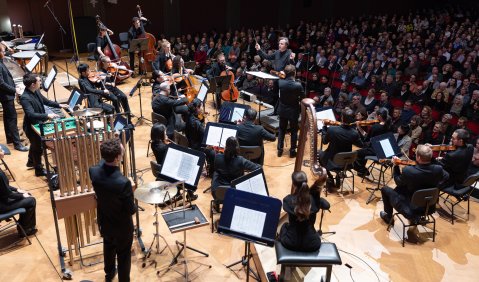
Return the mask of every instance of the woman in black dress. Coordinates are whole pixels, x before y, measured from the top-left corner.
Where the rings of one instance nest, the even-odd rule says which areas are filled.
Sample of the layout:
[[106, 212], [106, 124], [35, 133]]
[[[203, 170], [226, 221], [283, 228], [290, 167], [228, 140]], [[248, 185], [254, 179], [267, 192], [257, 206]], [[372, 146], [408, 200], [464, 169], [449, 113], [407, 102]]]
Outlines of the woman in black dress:
[[215, 167], [214, 173], [213, 173], [211, 189], [213, 198], [216, 199], [215, 193], [217, 188], [222, 185], [227, 186], [231, 186], [231, 181], [239, 177], [244, 175], [245, 170], [253, 171], [261, 167], [261, 166], [248, 160], [243, 157], [239, 155], [239, 145], [237, 139], [234, 137], [229, 137], [226, 141], [224, 154], [216, 154], [214, 167]]
[[154, 124], [151, 130], [151, 142], [152, 140], [151, 147], [153, 152], [157, 163], [161, 165], [162, 162], [166, 154], [167, 150], [167, 141], [168, 139], [166, 135], [166, 126], [162, 124], [156, 123], [158, 124]]
[[310, 189], [307, 183], [307, 175], [302, 171], [292, 173], [292, 181], [295, 192], [287, 196], [283, 200], [283, 208], [288, 214], [289, 222], [285, 223], [281, 228], [280, 235], [280, 240], [284, 247], [291, 250], [298, 251], [311, 252], [316, 251], [320, 248], [321, 240], [319, 235], [314, 227], [316, 216], [319, 210], [319, 192], [320, 184], [317, 180]]

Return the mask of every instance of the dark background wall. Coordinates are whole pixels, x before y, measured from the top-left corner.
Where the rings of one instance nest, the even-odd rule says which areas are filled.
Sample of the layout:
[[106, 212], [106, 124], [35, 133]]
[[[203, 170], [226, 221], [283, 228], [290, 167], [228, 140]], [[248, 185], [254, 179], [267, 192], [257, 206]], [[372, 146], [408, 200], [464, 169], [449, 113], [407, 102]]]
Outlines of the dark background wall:
[[[84, 17], [93, 17], [98, 14], [104, 23], [117, 34], [128, 30], [131, 18], [137, 14], [136, 5], [140, 4], [144, 14], [153, 22], [147, 30], [156, 36], [160, 34], [171, 35], [210, 31], [213, 27], [220, 31], [231, 28], [246, 27], [258, 27], [266, 24], [273, 26], [283, 25], [287, 23], [294, 25], [301, 19], [316, 21], [327, 18], [347, 17], [367, 14], [390, 13], [406, 13], [411, 10], [419, 9], [425, 7], [433, 7], [446, 2], [451, 2], [462, 5], [478, 5], [479, 1], [469, 0], [426, 0], [422, 1], [412, 0], [391, 1], [381, 0], [273, 0], [220, 0], [198, 1], [176, 0], [117, 0], [118, 4], [112, 4], [105, 0], [98, 0], [96, 6], [92, 7], [90, 0], [71, 0], [73, 17], [81, 17], [76, 27], [77, 33], [81, 33], [80, 37], [94, 38], [97, 30]], [[11, 23], [22, 24], [25, 31], [30, 31], [36, 34], [46, 33], [45, 41], [50, 50], [58, 50], [62, 48], [62, 43], [57, 24], [48, 9], [44, 8], [45, 0], [6, 0]], [[59, 21], [68, 32], [63, 41], [66, 47], [71, 49], [71, 41], [70, 24], [68, 14], [68, 0], [51, 0], [49, 6], [52, 7]], [[115, 34], [114, 41], [118, 41]]]

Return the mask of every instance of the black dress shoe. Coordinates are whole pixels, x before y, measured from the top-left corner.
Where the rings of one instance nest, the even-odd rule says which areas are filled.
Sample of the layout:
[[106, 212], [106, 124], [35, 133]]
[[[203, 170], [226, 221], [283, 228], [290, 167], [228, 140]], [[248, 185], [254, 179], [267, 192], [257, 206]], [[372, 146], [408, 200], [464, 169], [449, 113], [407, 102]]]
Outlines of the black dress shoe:
[[278, 150], [277, 152], [277, 156], [280, 157], [282, 156], [283, 152], [283, 150]]
[[112, 281], [117, 274], [117, 270], [115, 267], [115, 270], [111, 273], [105, 275], [105, 281]]
[[14, 149], [22, 152], [27, 152], [29, 149], [29, 147], [22, 145], [16, 145], [15, 144]]
[[35, 176], [40, 177], [42, 176], [46, 176], [48, 172], [47, 171], [46, 169], [35, 169]]
[[278, 114], [276, 112], [272, 112], [267, 115], [268, 116], [275, 116]]
[[26, 164], [27, 167], [30, 168], [34, 167], [33, 161], [29, 160], [28, 160]]
[[380, 214], [380, 218], [383, 219], [384, 222], [389, 225], [390, 223], [393, 224], [394, 224], [394, 222], [391, 217], [392, 216], [388, 214], [384, 211], [381, 211]]
[[198, 195], [196, 194], [192, 194], [194, 195], [187, 195], [187, 200], [190, 201], [195, 201], [198, 197]]
[[297, 150], [291, 150], [289, 155], [291, 159], [292, 158], [295, 158], [297, 154], [296, 151]]

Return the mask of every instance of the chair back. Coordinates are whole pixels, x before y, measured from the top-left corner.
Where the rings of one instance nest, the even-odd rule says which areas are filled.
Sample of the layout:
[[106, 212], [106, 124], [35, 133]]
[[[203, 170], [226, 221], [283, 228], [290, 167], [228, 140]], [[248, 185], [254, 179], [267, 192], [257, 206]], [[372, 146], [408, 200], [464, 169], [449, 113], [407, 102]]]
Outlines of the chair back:
[[411, 201], [411, 207], [416, 210], [421, 209], [425, 209], [425, 215], [429, 215], [433, 213], [434, 212], [434, 208], [430, 209], [432, 207], [434, 207], [438, 200], [439, 194], [439, 189], [437, 188], [429, 188], [425, 189], [417, 190], [413, 195]]
[[153, 174], [156, 177], [154, 178], [158, 178], [160, 174], [161, 169], [161, 165], [159, 164], [155, 161], [150, 161], [151, 170]]
[[337, 153], [333, 158], [333, 163], [338, 166], [341, 167], [348, 167], [350, 166], [356, 161], [357, 157], [357, 151], [354, 151], [350, 152], [345, 152]]
[[476, 173], [471, 175], [467, 177], [464, 181], [463, 186], [466, 187], [473, 186], [479, 179], [479, 172]]
[[88, 43], [87, 45], [87, 49], [89, 53], [94, 53], [96, 48], [96, 43]]
[[174, 133], [174, 139], [175, 143], [179, 145], [179, 146], [186, 147], [186, 148], [189, 147], [189, 143], [187, 138], [186, 137], [186, 136], [179, 132], [175, 130]]
[[160, 124], [164, 124], [166, 126], [168, 122], [166, 118], [162, 115], [154, 112], [151, 113], [152, 117], [152, 120], [153, 124], [160, 123]]
[[218, 186], [215, 191], [216, 200], [218, 203], [222, 203], [224, 201], [225, 195], [228, 189], [233, 189], [229, 186]]
[[128, 32], [122, 32], [118, 34], [119, 40], [123, 43], [127, 43], [129, 40], [128, 36]]
[[254, 160], [260, 158], [261, 156], [262, 151], [260, 146], [240, 146], [240, 155], [249, 160]]

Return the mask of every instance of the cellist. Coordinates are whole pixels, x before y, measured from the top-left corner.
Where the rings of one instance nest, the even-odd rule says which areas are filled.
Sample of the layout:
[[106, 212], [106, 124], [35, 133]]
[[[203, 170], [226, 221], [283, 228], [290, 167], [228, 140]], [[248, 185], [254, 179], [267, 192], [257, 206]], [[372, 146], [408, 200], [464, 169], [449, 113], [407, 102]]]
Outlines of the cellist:
[[[224, 70], [225, 72], [227, 67], [226, 62], [225, 56], [223, 53], [219, 53], [216, 58], [216, 62], [212, 65], [211, 69], [207, 72], [208, 79], [211, 81], [214, 77], [218, 77]], [[221, 106], [221, 98], [220, 93], [221, 95], [221, 90], [217, 86], [215, 95], [216, 103], [216, 107], [218, 110]]]
[[95, 60], [97, 60], [105, 55], [103, 52], [104, 48], [108, 45], [108, 42], [106, 37], [107, 31], [110, 36], [114, 34], [114, 32], [104, 26], [101, 26], [100, 29], [99, 34], [96, 39], [96, 48], [94, 56], [95, 56]]
[[[136, 16], [132, 18], [132, 25], [128, 31], [128, 35], [129, 41], [146, 36], [146, 33], [142, 22], [148, 20], [144, 17], [140, 18]], [[130, 66], [134, 72], [135, 55], [135, 52], [129, 52], [130, 62]], [[144, 73], [143, 67], [141, 61], [141, 52], [138, 52], [139, 68], [139, 75], [143, 75]]]

